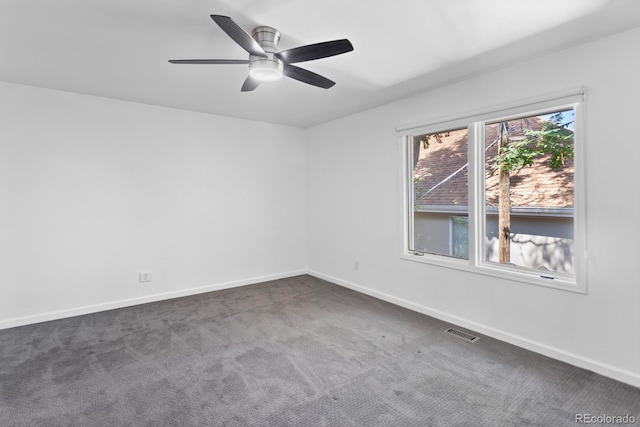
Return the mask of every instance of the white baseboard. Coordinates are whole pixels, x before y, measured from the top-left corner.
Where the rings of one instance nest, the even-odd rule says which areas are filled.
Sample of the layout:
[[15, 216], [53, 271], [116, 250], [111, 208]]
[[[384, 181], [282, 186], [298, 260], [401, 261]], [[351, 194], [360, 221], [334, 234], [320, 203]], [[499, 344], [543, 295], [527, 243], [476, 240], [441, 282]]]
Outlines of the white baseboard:
[[488, 336], [552, 358], [628, 384], [640, 388], [640, 374], [623, 369], [569, 352], [535, 341], [525, 338], [457, 316], [381, 292], [331, 276], [310, 270], [307, 274], [391, 303], [441, 320]]
[[102, 303], [48, 312], [32, 315], [8, 319], [0, 320], [0, 330], [20, 326], [65, 318], [92, 313], [142, 304], [204, 293], [219, 290], [255, 284], [263, 282], [307, 274], [307, 270], [299, 270], [276, 274], [263, 276], [216, 284], [179, 290], [133, 298]]

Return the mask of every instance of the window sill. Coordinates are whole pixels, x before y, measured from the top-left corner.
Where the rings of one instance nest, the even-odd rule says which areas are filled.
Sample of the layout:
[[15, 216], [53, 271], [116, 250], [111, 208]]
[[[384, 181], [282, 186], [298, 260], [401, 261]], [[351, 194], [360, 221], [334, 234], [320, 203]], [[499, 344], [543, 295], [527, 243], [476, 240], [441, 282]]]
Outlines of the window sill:
[[536, 274], [532, 272], [512, 270], [503, 267], [487, 265], [471, 266], [468, 260], [430, 254], [416, 255], [405, 251], [400, 258], [404, 260], [437, 266], [466, 272], [529, 284], [582, 294], [587, 294], [586, 286], [581, 287], [575, 279], [560, 277], [549, 278], [553, 275], [550, 273], [546, 278], [544, 274]]

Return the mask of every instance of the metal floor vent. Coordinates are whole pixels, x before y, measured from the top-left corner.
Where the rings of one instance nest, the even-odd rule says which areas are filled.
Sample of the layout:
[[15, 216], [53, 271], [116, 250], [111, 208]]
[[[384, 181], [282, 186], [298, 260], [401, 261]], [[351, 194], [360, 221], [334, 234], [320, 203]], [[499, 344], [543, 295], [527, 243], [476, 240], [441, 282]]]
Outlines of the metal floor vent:
[[455, 336], [463, 339], [470, 342], [474, 342], [478, 340], [480, 338], [478, 337], [463, 331], [458, 330], [453, 328], [448, 328], [446, 332]]

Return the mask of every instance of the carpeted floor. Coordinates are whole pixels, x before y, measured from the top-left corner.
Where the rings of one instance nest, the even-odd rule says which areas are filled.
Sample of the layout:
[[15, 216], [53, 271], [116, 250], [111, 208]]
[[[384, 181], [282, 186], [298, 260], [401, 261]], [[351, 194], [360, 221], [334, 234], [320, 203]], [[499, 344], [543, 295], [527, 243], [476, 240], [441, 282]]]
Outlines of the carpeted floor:
[[444, 332], [451, 325], [308, 276], [298, 277], [0, 331], [0, 426], [419, 426], [432, 426], [575, 425], [576, 414], [632, 415], [640, 419], [640, 390], [598, 375], [483, 336], [473, 344]]

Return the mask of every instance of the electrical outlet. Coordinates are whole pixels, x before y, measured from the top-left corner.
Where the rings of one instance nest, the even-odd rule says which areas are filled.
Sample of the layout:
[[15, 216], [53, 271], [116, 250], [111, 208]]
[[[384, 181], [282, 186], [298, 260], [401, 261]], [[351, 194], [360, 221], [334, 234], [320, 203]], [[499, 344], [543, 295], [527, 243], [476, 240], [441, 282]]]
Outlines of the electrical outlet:
[[147, 282], [151, 282], [152, 280], [152, 273], [149, 271], [142, 271], [140, 272], [139, 273], [139, 282], [142, 283]]
[[359, 262], [357, 261], [355, 261], [354, 267], [356, 271], [359, 270]]

